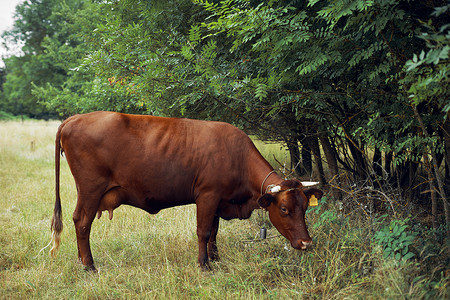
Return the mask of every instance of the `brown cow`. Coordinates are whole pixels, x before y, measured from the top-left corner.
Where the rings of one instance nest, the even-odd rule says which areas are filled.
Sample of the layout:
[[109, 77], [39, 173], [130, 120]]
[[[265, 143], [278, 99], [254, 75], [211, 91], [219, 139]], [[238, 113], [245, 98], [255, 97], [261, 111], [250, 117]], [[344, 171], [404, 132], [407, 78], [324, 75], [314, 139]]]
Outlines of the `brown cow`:
[[259, 152], [246, 134], [230, 124], [218, 122], [131, 115], [111, 112], [94, 112], [87, 114], [72, 116], [62, 123], [57, 132], [55, 153], [56, 197], [54, 213], [51, 224], [53, 241], [52, 256], [59, 246], [62, 227], [59, 188], [60, 155], [64, 152], [76, 184], [78, 195], [77, 203], [73, 216], [76, 231], [79, 261], [89, 270], [95, 270], [89, 242], [91, 226], [96, 214], [100, 217], [103, 210], [109, 211], [109, 219], [113, 217], [113, 210], [122, 204], [134, 206], [154, 214], [165, 208], [194, 203], [197, 208], [198, 262], [203, 268], [208, 268], [208, 257], [213, 260], [217, 258], [216, 238], [220, 217], [227, 220], [235, 218], [248, 219], [254, 209], [264, 208], [268, 211], [270, 220], [280, 233], [289, 240], [295, 249], [306, 249], [312, 242], [305, 225], [305, 214], [309, 199], [313, 194], [319, 199], [323, 193], [316, 188], [304, 189], [298, 180], [282, 180]]

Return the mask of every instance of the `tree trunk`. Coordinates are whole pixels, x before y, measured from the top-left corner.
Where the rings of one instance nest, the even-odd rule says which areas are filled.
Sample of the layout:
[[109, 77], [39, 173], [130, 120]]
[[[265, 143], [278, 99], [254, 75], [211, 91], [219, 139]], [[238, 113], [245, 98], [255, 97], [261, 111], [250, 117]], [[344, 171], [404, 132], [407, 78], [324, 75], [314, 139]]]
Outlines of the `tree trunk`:
[[337, 176], [338, 176], [338, 167], [337, 160], [334, 154], [335, 152], [333, 150], [327, 135], [324, 134], [324, 133], [320, 133], [322, 134], [319, 134], [319, 139], [326, 158], [330, 173], [330, 176], [333, 178]]
[[435, 191], [434, 178], [432, 168], [428, 158], [428, 154], [424, 152], [423, 159], [424, 157], [425, 167], [428, 174], [428, 178], [430, 187], [431, 202], [432, 210], [432, 225], [434, 230], [436, 231], [439, 225], [438, 223], [437, 212], [436, 192]]
[[312, 159], [311, 150], [309, 146], [305, 140], [304, 140], [300, 143], [302, 144], [301, 155], [302, 166], [304, 170], [308, 176], [311, 176], [312, 172]]
[[[446, 222], [446, 228], [450, 228], [450, 207], [446, 195], [444, 185], [444, 181], [442, 178], [437, 161], [436, 154], [433, 148], [429, 147], [431, 154], [431, 163], [433, 172], [438, 185], [440, 195], [443, 202]], [[411, 104], [416, 119], [419, 123], [422, 133], [428, 140], [431, 139], [426, 129], [422, 119], [417, 109], [417, 105]], [[447, 235], [450, 235], [450, 231], [447, 231]]]
[[393, 152], [391, 151], [386, 153], [385, 154], [385, 160], [384, 169], [386, 172], [389, 178], [391, 178], [393, 174], [392, 173], [391, 167], [393, 158]]
[[407, 163], [408, 169], [408, 174], [407, 176], [408, 180], [407, 185], [407, 196], [408, 202], [412, 201], [413, 197], [413, 188], [414, 184], [415, 170], [413, 166], [414, 162], [412, 160], [408, 160], [408, 165]]
[[450, 120], [450, 111], [447, 115], [447, 119], [444, 122], [444, 133], [445, 151], [444, 156], [445, 154], [445, 185], [448, 189], [450, 186]]
[[372, 163], [372, 167], [375, 174], [378, 178], [375, 180], [378, 180], [383, 177], [382, 162], [382, 155], [380, 149], [376, 148], [375, 147]]
[[[338, 168], [337, 159], [335, 155], [336, 151], [333, 151], [332, 146], [327, 135], [324, 133], [319, 133], [319, 139], [326, 158], [327, 160], [328, 167], [330, 172], [331, 180], [333, 184], [338, 186], [340, 185], [339, 176], [339, 172]], [[341, 195], [339, 190], [340, 189], [332, 188], [332, 194], [335, 199], [341, 199]]]
[[366, 164], [360, 149], [350, 140], [347, 140], [348, 146], [353, 157], [355, 166], [354, 167], [357, 173], [356, 175], [357, 179], [362, 180], [366, 179], [367, 175], [367, 171]]
[[[409, 159], [407, 159], [400, 164], [398, 164], [394, 172], [396, 173], [397, 177], [398, 188], [402, 191], [402, 194], [408, 202], [412, 201], [413, 197], [414, 180], [416, 176], [418, 164]], [[406, 153], [404, 150], [398, 154], [402, 155]]]
[[327, 183], [326, 180], [325, 176], [321, 157], [320, 148], [317, 137], [315, 136], [310, 136], [312, 137], [307, 137], [307, 141], [311, 149], [312, 153], [314, 157], [314, 160], [317, 171], [318, 172], [319, 180], [322, 185]]
[[289, 153], [290, 153], [291, 169], [292, 170], [294, 170], [297, 175], [300, 176], [304, 174], [300, 161], [300, 152], [298, 143], [298, 139], [295, 137], [291, 137], [286, 141]]

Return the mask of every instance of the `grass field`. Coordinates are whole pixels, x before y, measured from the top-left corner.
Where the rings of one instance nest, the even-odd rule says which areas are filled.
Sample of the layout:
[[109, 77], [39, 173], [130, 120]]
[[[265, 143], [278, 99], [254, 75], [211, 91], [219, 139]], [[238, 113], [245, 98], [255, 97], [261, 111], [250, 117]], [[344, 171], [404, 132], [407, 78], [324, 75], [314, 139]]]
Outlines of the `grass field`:
[[[255, 212], [250, 220], [221, 221], [218, 238], [218, 244], [221, 260], [212, 264], [212, 272], [202, 272], [197, 265], [197, 244], [195, 214], [195, 206], [187, 206], [164, 210], [155, 215], [150, 215], [139, 209], [123, 206], [114, 211], [114, 218], [110, 221], [105, 214], [93, 223], [91, 245], [98, 274], [87, 273], [77, 262], [77, 250], [72, 215], [76, 201], [76, 190], [70, 172], [64, 159], [61, 168], [61, 192], [64, 227], [61, 246], [56, 258], [51, 259], [48, 254], [49, 248], [41, 251], [50, 241], [50, 221], [54, 203], [54, 136], [59, 122], [29, 121], [7, 121], [0, 124], [0, 299], [50, 298], [55, 299], [191, 299], [389, 299], [448, 298], [448, 277], [433, 274], [428, 276], [418, 262], [401, 264], [384, 258], [371, 241], [373, 227], [363, 218], [350, 219], [340, 215], [338, 207], [330, 201], [309, 212], [307, 218], [315, 245], [310, 251], [302, 252], [292, 249], [273, 227], [268, 230], [269, 239], [258, 241], [259, 228], [263, 215]], [[281, 162], [287, 154], [280, 152], [280, 146], [257, 143], [265, 157], [275, 154]]]

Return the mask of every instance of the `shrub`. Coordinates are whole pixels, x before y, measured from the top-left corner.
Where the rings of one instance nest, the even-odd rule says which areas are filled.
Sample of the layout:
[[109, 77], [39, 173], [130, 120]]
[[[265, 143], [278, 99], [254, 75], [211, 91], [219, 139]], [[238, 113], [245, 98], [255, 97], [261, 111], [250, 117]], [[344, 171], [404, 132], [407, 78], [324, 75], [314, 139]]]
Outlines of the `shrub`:
[[394, 258], [398, 261], [402, 261], [403, 262], [413, 257], [414, 257], [414, 253], [410, 251], [410, 247], [414, 240], [417, 235], [417, 233], [410, 231], [407, 222], [410, 220], [407, 218], [403, 220], [392, 220], [388, 226], [385, 226], [375, 233], [374, 238], [375, 242], [382, 247], [383, 251], [383, 258]]
[[2, 111], [0, 111], [0, 120], [13, 120], [17, 118], [13, 115], [9, 113]]

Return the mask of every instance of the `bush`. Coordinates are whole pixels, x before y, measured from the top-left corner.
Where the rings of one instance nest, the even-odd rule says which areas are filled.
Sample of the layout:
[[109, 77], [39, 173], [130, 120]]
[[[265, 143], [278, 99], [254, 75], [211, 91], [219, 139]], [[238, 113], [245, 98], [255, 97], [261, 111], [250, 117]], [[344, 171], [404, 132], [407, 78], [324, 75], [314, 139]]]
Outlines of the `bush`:
[[407, 218], [403, 220], [392, 220], [389, 225], [382, 228], [377, 232], [375, 233], [374, 238], [375, 242], [381, 246], [383, 250], [383, 258], [394, 258], [398, 261], [404, 262], [410, 258], [414, 257], [414, 253], [410, 251], [410, 247], [414, 240], [417, 235], [417, 233], [411, 231], [408, 224], [409, 219]]
[[17, 119], [17, 117], [9, 113], [2, 111], [0, 111], [0, 120], [13, 120]]

